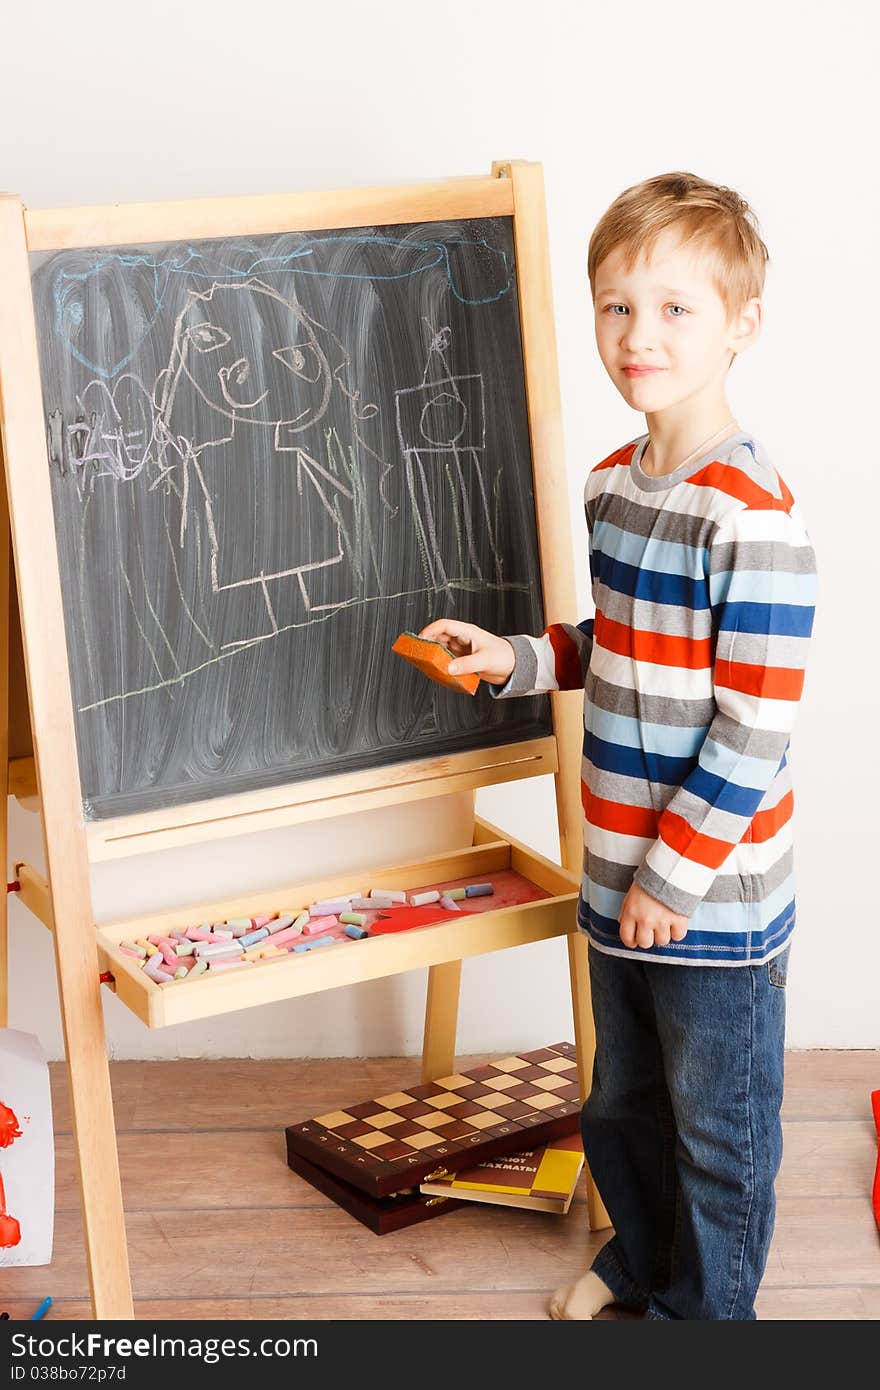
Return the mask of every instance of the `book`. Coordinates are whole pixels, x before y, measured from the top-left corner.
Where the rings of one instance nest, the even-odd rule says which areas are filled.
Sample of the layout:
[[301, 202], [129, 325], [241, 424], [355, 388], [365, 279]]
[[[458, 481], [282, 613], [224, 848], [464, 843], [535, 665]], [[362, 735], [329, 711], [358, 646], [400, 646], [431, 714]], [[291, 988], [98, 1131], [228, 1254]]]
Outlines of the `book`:
[[570, 1134], [553, 1140], [536, 1148], [485, 1161], [459, 1172], [435, 1176], [419, 1184], [422, 1194], [443, 1195], [460, 1200], [499, 1204], [562, 1214], [568, 1212], [585, 1161], [580, 1134]]

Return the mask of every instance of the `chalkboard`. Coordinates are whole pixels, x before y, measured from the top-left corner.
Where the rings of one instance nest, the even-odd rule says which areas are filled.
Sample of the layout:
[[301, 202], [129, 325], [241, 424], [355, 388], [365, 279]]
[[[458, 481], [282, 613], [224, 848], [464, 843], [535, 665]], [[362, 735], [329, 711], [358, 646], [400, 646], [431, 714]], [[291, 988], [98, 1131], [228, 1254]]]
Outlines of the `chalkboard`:
[[500, 632], [539, 632], [544, 624], [511, 218], [480, 219], [31, 253], [31, 275], [84, 814], [93, 821], [288, 782], [550, 735], [553, 729], [546, 697], [493, 702], [484, 686], [471, 698], [430, 682], [389, 650], [398, 634], [448, 614]]

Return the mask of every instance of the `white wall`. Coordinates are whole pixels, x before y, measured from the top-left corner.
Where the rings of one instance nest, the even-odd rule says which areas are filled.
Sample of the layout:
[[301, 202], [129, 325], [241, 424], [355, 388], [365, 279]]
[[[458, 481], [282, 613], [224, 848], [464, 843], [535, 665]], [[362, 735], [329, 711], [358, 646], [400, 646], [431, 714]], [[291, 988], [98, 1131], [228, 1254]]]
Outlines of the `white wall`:
[[[458, 0], [423, 8], [397, 0], [305, 6], [283, 1], [157, 0], [140, 11], [114, 0], [44, 1], [6, 16], [0, 66], [0, 184], [36, 207], [371, 185], [488, 172], [493, 159], [528, 157], [545, 165], [579, 611], [576, 620], [591, 613], [581, 499], [585, 474], [598, 460], [644, 428], [608, 382], [595, 351], [585, 266], [589, 232], [608, 203], [625, 187], [661, 170], [686, 169], [737, 188], [755, 207], [771, 254], [763, 340], [731, 373], [731, 403], [739, 419], [759, 436], [801, 505], [819, 559], [819, 603], [806, 688], [793, 740], [799, 920], [790, 976], [788, 1041], [794, 1047], [880, 1047], [880, 963], [871, 866], [880, 830], [876, 610], [877, 463], [878, 175], [870, 129], [877, 129], [878, 11], [870, 0], [708, 6], [700, 0], [611, 3]], [[461, 841], [463, 807], [426, 803], [379, 817], [284, 831], [94, 870], [97, 917], [271, 883], [338, 864], [356, 867]], [[151, 1034], [110, 995], [104, 1008], [115, 1056], [413, 1054], [420, 1049], [425, 979], [405, 977]], [[496, 1050], [572, 1036], [565, 947], [555, 941], [465, 963], [459, 1050]], [[12, 1026], [37, 1031], [50, 1055], [60, 1056], [61, 1038], [49, 934], [12, 900]], [[553, 784], [544, 780], [479, 793], [477, 810], [555, 856]], [[11, 855], [43, 866], [38, 822], [13, 802]]]

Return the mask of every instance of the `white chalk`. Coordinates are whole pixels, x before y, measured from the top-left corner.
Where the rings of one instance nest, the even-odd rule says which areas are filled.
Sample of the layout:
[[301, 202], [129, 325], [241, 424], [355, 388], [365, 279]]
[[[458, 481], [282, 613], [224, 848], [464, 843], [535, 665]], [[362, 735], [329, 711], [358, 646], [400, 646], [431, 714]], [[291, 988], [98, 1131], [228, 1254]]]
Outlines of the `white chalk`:
[[410, 905], [417, 906], [440, 901], [440, 892], [436, 890], [431, 890], [421, 893], [410, 894], [409, 901]]

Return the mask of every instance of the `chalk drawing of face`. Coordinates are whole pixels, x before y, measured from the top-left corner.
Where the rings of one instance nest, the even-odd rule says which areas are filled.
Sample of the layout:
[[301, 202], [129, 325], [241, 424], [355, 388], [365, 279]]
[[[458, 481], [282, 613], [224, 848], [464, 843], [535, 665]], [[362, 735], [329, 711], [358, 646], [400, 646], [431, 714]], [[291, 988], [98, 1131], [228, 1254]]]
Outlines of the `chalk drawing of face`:
[[[205, 292], [190, 290], [187, 304], [176, 320], [170, 361], [163, 397], [170, 411], [189, 387], [224, 423], [219, 426], [224, 437], [241, 428], [271, 431], [273, 447], [282, 452], [326, 414], [333, 384], [332, 368], [311, 319], [295, 299], [289, 299], [262, 283], [251, 280], [240, 283], [215, 283]], [[193, 439], [194, 451], [211, 440]]]

